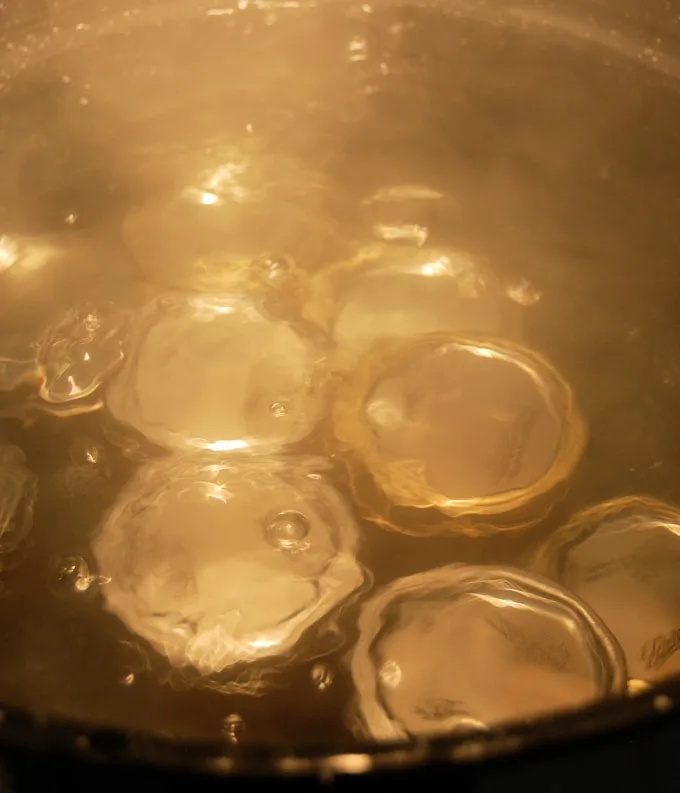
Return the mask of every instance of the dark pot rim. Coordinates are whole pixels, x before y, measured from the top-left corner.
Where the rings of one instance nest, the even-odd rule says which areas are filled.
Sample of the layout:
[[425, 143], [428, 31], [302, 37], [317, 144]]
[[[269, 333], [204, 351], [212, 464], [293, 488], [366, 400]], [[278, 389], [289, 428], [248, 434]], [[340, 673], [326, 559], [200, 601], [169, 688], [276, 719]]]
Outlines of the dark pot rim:
[[323, 781], [345, 775], [360, 775], [426, 766], [471, 766], [509, 757], [519, 758], [560, 745], [600, 737], [670, 717], [677, 719], [680, 712], [680, 678], [679, 674], [639, 694], [601, 701], [590, 706], [537, 719], [500, 726], [483, 733], [472, 733], [437, 739], [385, 744], [363, 741], [333, 745], [326, 744], [298, 746], [251, 744], [240, 746], [217, 741], [189, 741], [114, 728], [101, 728], [66, 719], [9, 707], [0, 711], [0, 752], [22, 751], [38, 755], [55, 755], [75, 762], [133, 766], [214, 776], [249, 777], [315, 777]]

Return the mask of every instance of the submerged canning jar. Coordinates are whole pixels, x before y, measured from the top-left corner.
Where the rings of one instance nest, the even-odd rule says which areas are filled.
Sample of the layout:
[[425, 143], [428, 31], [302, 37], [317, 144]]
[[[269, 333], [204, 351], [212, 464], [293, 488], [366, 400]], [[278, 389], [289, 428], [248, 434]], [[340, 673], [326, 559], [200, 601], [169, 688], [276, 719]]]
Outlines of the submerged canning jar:
[[354, 257], [324, 269], [312, 278], [304, 311], [306, 317], [322, 327], [333, 339], [350, 364], [376, 340], [384, 338], [410, 339], [431, 332], [454, 332], [506, 337], [517, 335], [519, 322], [517, 306], [504, 296], [500, 284], [488, 267], [467, 253], [448, 248], [422, 248], [415, 245], [373, 244], [362, 247]]
[[280, 656], [297, 657], [300, 636], [345, 601], [364, 582], [363, 570], [356, 558], [358, 531], [348, 506], [319, 471], [319, 461], [308, 458], [237, 461], [213, 454], [171, 457], [140, 468], [121, 493], [92, 544], [102, 581], [105, 605], [133, 632], [146, 640], [176, 667], [191, 666], [203, 674], [217, 673], [235, 665]]
[[140, 287], [134, 283], [135, 267], [120, 246], [110, 241], [103, 247], [93, 235], [78, 231], [36, 235], [2, 233], [0, 228], [0, 395], [5, 405], [12, 406], [28, 402], [31, 408], [60, 415], [71, 415], [95, 411], [102, 406], [100, 388], [124, 358], [123, 348], [132, 309], [139, 297]]
[[[121, 226], [123, 239], [148, 280], [166, 289], [176, 288], [219, 293], [263, 281], [258, 262], [267, 258], [266, 252], [286, 251], [285, 260], [295, 260], [303, 270], [320, 267], [337, 244], [338, 231], [326, 210], [330, 188], [322, 175], [289, 153], [268, 149], [268, 142], [249, 132], [236, 135], [231, 142], [218, 145], [211, 139], [200, 142], [194, 151], [178, 153], [174, 146], [144, 149], [130, 164], [141, 184], [139, 199], [126, 215]], [[298, 288], [290, 274], [280, 268], [274, 276], [289, 278], [288, 291]]]
[[484, 729], [500, 723], [525, 719], [561, 708], [573, 708], [622, 691], [626, 682], [625, 663], [618, 645], [603, 624], [580, 601], [548, 581], [510, 568], [454, 564], [394, 581], [364, 604], [359, 621], [359, 637], [351, 658], [351, 672], [356, 691], [360, 729], [376, 739], [383, 740]]
[[410, 534], [453, 532], [480, 534], [525, 525], [541, 517], [549, 508], [558, 488], [569, 478], [581, 456], [587, 432], [570, 387], [547, 360], [528, 349], [507, 342], [467, 339], [444, 334], [434, 334], [406, 342], [393, 340], [376, 344], [337, 390], [333, 414], [333, 431], [348, 463], [354, 496], [369, 518]]
[[534, 558], [534, 567], [558, 581], [589, 604], [609, 626], [625, 651], [631, 677], [643, 681], [657, 680], [680, 671], [680, 581], [677, 576], [680, 565], [680, 510], [650, 497], [637, 496], [611, 500], [583, 511], [550, 537]]
[[179, 450], [206, 450], [222, 452], [271, 453], [301, 441], [313, 431], [322, 414], [325, 402], [325, 339], [315, 329], [278, 319], [266, 311], [259, 300], [241, 291], [220, 296], [175, 292], [151, 300], [140, 313], [134, 327], [127, 362], [108, 386], [105, 399], [108, 412], [118, 422], [158, 445]]

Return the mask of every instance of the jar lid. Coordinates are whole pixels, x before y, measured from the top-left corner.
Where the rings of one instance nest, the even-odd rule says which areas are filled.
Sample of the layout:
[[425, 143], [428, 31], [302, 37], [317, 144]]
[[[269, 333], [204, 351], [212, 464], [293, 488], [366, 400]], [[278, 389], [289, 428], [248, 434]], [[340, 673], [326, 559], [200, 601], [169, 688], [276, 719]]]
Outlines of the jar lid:
[[238, 452], [272, 452], [306, 438], [317, 424], [323, 405], [323, 339], [311, 329], [278, 320], [261, 309], [257, 301], [238, 293], [221, 297], [198, 295], [168, 294], [149, 303], [138, 318], [126, 362], [107, 388], [105, 402], [113, 419], [130, 426], [154, 443], [172, 448]]
[[357, 528], [348, 508], [334, 489], [325, 482], [314, 459], [298, 458], [292, 463], [274, 460], [229, 462], [212, 456], [170, 458], [142, 467], [123, 491], [92, 544], [103, 582], [102, 589], [108, 607], [130, 630], [147, 640], [175, 666], [192, 666], [204, 674], [217, 673], [235, 664], [290, 653], [304, 632], [346, 599], [363, 581], [362, 569], [356, 560]]
[[504, 297], [491, 272], [472, 256], [452, 249], [432, 249], [413, 246], [381, 245], [364, 246], [353, 258], [321, 271], [310, 281], [309, 298], [304, 309], [305, 316], [323, 328], [343, 351], [362, 352], [378, 339], [385, 338], [411, 339], [430, 332], [446, 331], [505, 336], [511, 334], [513, 327], [511, 305]]
[[[136, 299], [138, 289], [133, 266], [126, 254], [114, 245], [107, 246], [104, 254], [94, 246], [91, 236], [76, 232], [65, 234], [26, 235], [22, 234], [0, 235], [0, 392], [12, 392], [26, 385], [25, 393], [17, 394], [18, 399], [34, 401], [48, 412], [80, 412], [79, 403], [88, 399], [120, 361], [122, 340], [129, 308]], [[35, 399], [36, 383], [39, 383], [39, 398]]]
[[[289, 154], [270, 151], [255, 134], [228, 144], [216, 146], [207, 141], [190, 152], [181, 152], [173, 148], [155, 157], [153, 152], [131, 162], [134, 175], [141, 183], [140, 193], [151, 193], [151, 198], [132, 207], [123, 220], [123, 239], [149, 281], [167, 289], [179, 289], [215, 293], [261, 285], [263, 275], [254, 264], [272, 252], [278, 252], [281, 258], [297, 262], [302, 269], [318, 267], [337, 244], [339, 234], [333, 213], [326, 211], [330, 187], [320, 173]], [[289, 289], [295, 285], [294, 278], [290, 278]]]
[[648, 497], [635, 496], [608, 501], [581, 512], [565, 526], [553, 534], [534, 559], [534, 567], [558, 581], [586, 602], [604, 621], [617, 638], [626, 655], [629, 672], [634, 679], [645, 681], [657, 680], [680, 671], [680, 581], [677, 576], [680, 565], [680, 509]]
[[52, 324], [38, 341], [36, 361], [41, 383], [40, 398], [49, 404], [67, 405], [89, 397], [95, 393], [106, 379], [121, 363], [124, 357], [124, 344], [127, 340], [130, 311], [112, 304], [86, 305], [80, 308], [67, 311]]
[[[368, 472], [390, 503], [398, 507], [434, 508], [451, 517], [504, 516], [550, 493], [571, 474], [581, 456], [586, 436], [585, 425], [576, 406], [571, 389], [552, 366], [536, 353], [511, 343], [458, 338], [441, 334], [434, 334], [408, 343], [391, 341], [375, 345], [338, 391], [334, 409], [334, 433], [350, 464]], [[401, 527], [405, 532], [422, 533], [415, 516], [412, 526]], [[356, 497], [361, 503], [357, 476], [352, 477]], [[456, 531], [454, 523], [445, 530]]]
[[449, 734], [453, 731], [483, 730], [500, 723], [524, 719], [560, 709], [578, 707], [624, 689], [626, 676], [622, 653], [606, 628], [581, 602], [550, 582], [513, 569], [455, 564], [394, 581], [365, 604], [359, 619], [359, 638], [350, 662], [361, 725], [371, 737], [380, 740]]

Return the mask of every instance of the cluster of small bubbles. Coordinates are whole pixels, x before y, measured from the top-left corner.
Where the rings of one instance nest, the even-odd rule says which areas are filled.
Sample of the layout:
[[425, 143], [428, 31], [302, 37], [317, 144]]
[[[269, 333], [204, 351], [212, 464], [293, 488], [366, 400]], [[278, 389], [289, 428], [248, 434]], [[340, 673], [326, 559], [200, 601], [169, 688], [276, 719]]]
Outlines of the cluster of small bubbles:
[[521, 279], [508, 285], [506, 292], [507, 297], [518, 304], [524, 307], [532, 306], [540, 302], [543, 296], [543, 292], [525, 278]]
[[96, 577], [91, 572], [88, 563], [84, 557], [80, 556], [67, 556], [59, 561], [55, 573], [55, 584], [58, 590], [66, 594], [72, 593], [81, 594], [87, 592], [94, 582]]
[[320, 691], [325, 691], [331, 686], [334, 680], [334, 672], [327, 664], [319, 662], [312, 667], [310, 675], [314, 687]]
[[310, 522], [303, 513], [293, 510], [278, 513], [266, 527], [265, 534], [268, 542], [274, 547], [283, 551], [295, 551], [304, 550], [307, 546], [305, 540], [310, 530]]
[[237, 713], [231, 713], [225, 717], [222, 726], [222, 732], [226, 740], [231, 743], [235, 744], [239, 743], [245, 730], [245, 721], [241, 715]]
[[77, 223], [78, 219], [78, 215], [75, 211], [70, 211], [65, 214], [64, 219], [64, 223], [69, 226], [73, 226]]

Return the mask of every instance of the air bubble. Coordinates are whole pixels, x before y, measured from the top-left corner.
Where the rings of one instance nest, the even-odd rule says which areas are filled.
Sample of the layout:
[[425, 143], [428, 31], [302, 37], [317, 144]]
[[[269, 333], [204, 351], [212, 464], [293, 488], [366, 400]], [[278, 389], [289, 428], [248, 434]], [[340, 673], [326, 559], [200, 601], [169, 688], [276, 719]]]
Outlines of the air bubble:
[[506, 290], [507, 297], [516, 303], [524, 307], [529, 307], [535, 305], [540, 302], [543, 296], [543, 292], [524, 278], [509, 285]]
[[95, 465], [99, 462], [99, 450], [97, 446], [92, 446], [85, 450], [84, 456], [87, 463]]
[[71, 593], [82, 594], [88, 591], [95, 580], [95, 576], [92, 575], [88, 564], [84, 557], [80, 556], [69, 556], [62, 559], [58, 564], [55, 576], [55, 582], [59, 591], [67, 594]]
[[366, 61], [368, 58], [368, 44], [366, 38], [361, 36], [354, 36], [350, 41], [348, 45], [347, 52], [348, 61], [353, 63]]
[[223, 734], [227, 741], [235, 744], [240, 742], [245, 731], [245, 721], [241, 715], [237, 713], [231, 713], [224, 720], [222, 728]]
[[373, 233], [375, 237], [386, 242], [391, 242], [410, 243], [417, 247], [422, 247], [428, 239], [430, 233], [428, 227], [415, 224], [375, 224], [373, 227]]
[[70, 463], [63, 472], [63, 482], [69, 497], [96, 501], [102, 494], [102, 490], [110, 473], [105, 450], [102, 446], [86, 437], [79, 437], [74, 440], [69, 451]]
[[85, 735], [80, 735], [75, 738], [74, 745], [77, 751], [85, 752], [89, 750], [91, 746], [89, 738]]
[[323, 663], [317, 663], [312, 667], [311, 674], [311, 679], [314, 686], [320, 691], [325, 691], [332, 685], [335, 676], [333, 670], [327, 665]]
[[266, 255], [255, 260], [254, 265], [255, 271], [260, 279], [269, 285], [275, 287], [280, 287], [287, 283], [295, 271], [296, 267], [294, 261], [289, 257], [281, 255]]
[[122, 678], [121, 682], [123, 685], [128, 687], [133, 685], [135, 681], [135, 676], [133, 673], [129, 673], [129, 674]]
[[654, 697], [653, 704], [654, 708], [659, 712], [664, 712], [668, 711], [672, 709], [674, 704], [672, 699], [666, 695], [661, 694]]
[[444, 198], [444, 194], [427, 186], [414, 184], [408, 184], [406, 185], [400, 185], [384, 187], [378, 190], [369, 198], [364, 201], [369, 204], [379, 202], [385, 203], [389, 202], [420, 201], [436, 201]]
[[303, 513], [295, 511], [286, 511], [277, 515], [267, 527], [265, 532], [268, 542], [276, 548], [285, 551], [295, 551], [304, 549], [307, 545], [305, 540], [310, 530], [310, 523]]
[[72, 445], [70, 451], [70, 457], [73, 463], [78, 464], [83, 464], [89, 466], [96, 466], [101, 463], [104, 451], [102, 447], [86, 438], [76, 439]]
[[270, 410], [273, 416], [277, 418], [283, 418], [287, 415], [289, 408], [287, 402], [275, 402], [270, 406]]
[[387, 687], [393, 689], [398, 687], [401, 681], [402, 673], [398, 664], [394, 661], [388, 661], [383, 664], [378, 673], [378, 677], [381, 683]]

